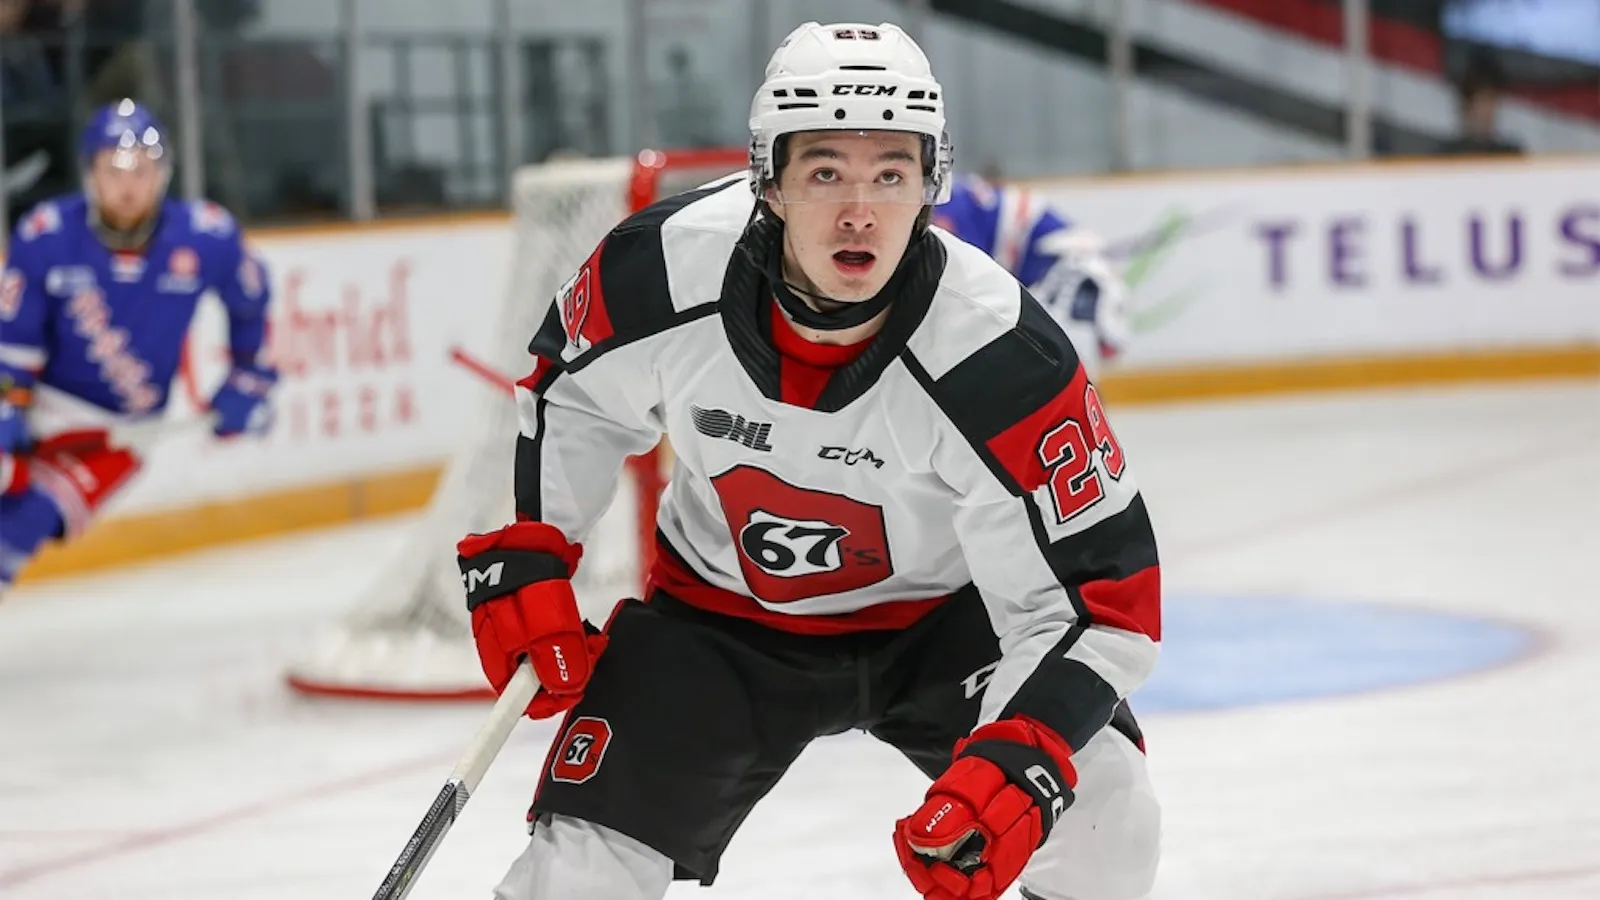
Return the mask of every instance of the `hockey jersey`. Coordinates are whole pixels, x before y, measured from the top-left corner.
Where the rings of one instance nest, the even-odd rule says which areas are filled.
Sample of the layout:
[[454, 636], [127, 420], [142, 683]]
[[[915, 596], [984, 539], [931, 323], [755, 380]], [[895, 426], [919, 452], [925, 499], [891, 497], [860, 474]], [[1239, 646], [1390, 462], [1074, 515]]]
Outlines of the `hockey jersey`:
[[246, 248], [232, 215], [213, 202], [164, 199], [157, 226], [144, 249], [134, 252], [111, 251], [92, 231], [85, 196], [76, 193], [39, 205], [20, 220], [0, 282], [0, 381], [35, 390], [35, 420], [91, 415], [141, 417], [164, 409], [200, 296], [213, 289], [228, 312], [230, 350], [235, 364], [254, 364], [264, 342], [270, 286], [263, 262]]
[[[1080, 352], [1094, 351], [1095, 356], [1111, 356], [1125, 350], [1132, 334], [1126, 307], [1126, 287], [1106, 256], [1104, 240], [1097, 233], [1073, 223], [1027, 189], [991, 183], [974, 175], [956, 178], [949, 201], [935, 209], [933, 221], [954, 235], [984, 251], [1012, 273], [1036, 297], [1079, 344]], [[1092, 335], [1094, 346], [1084, 346], [1083, 340]]]
[[975, 176], [961, 176], [955, 180], [949, 201], [934, 210], [935, 223], [987, 253], [1026, 285], [1037, 285], [1058, 259], [1059, 251], [1051, 251], [1046, 238], [1073, 229], [1074, 225], [1027, 191], [993, 184]]
[[617, 226], [560, 292], [533, 344], [535, 370], [520, 382], [516, 493], [519, 516], [550, 523], [580, 542], [610, 502], [625, 458], [670, 437], [676, 463], [659, 508], [654, 586], [693, 606], [799, 633], [822, 634], [906, 627], [956, 591], [973, 584], [987, 605], [1004, 653], [985, 693], [984, 720], [1022, 712], [1051, 725], [1076, 748], [1108, 722], [1116, 702], [1142, 683], [1155, 662], [1160, 627], [1159, 566], [1147, 511], [1096, 393], [1063, 333], [1014, 278], [983, 253], [934, 227], [915, 241], [889, 288], [898, 292], [882, 331], [803, 405], [783, 402], [785, 369], [771, 339], [774, 307], [763, 267], [782, 244], [777, 222], [761, 219], [747, 231], [754, 200], [737, 178], [662, 202]]

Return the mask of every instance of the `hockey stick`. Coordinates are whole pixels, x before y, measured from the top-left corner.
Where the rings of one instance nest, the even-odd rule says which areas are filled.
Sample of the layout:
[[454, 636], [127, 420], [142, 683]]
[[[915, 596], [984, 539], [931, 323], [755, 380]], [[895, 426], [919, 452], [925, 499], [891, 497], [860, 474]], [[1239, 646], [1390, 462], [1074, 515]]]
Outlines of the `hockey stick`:
[[[628, 459], [627, 464], [635, 480], [643, 506], [639, 520], [638, 547], [653, 548], [655, 540], [656, 501], [666, 486], [665, 478], [662, 474], [663, 452], [670, 452], [670, 448], [663, 442], [660, 446]], [[476, 376], [489, 386], [508, 396], [514, 396], [517, 383], [515, 379], [498, 370], [488, 362], [474, 355], [459, 345], [450, 347], [450, 359]], [[650, 568], [652, 552], [646, 549], [643, 570], [647, 572]]]
[[109, 443], [115, 445], [130, 446], [143, 451], [151, 445], [167, 438], [192, 431], [213, 430], [221, 418], [216, 413], [209, 413], [197, 417], [173, 420], [162, 419], [142, 421], [112, 426], [108, 429]]
[[497, 370], [489, 364], [458, 345], [451, 347], [449, 352], [451, 360], [475, 375], [499, 391], [509, 395], [514, 393], [514, 379]]
[[403, 900], [469, 799], [537, 692], [539, 685], [529, 662], [524, 660], [514, 673], [492, 710], [486, 722], [481, 726], [376, 892], [373, 900]]

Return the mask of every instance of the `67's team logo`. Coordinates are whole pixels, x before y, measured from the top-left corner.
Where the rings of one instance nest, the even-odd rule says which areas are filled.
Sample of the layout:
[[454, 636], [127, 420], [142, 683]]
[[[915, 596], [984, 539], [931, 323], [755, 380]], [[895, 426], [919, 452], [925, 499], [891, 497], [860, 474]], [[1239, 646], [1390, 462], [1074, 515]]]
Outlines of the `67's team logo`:
[[594, 777], [598, 770], [612, 735], [610, 725], [605, 719], [587, 716], [576, 719], [566, 730], [551, 765], [550, 774], [554, 781], [572, 783], [583, 783]]
[[795, 486], [760, 468], [741, 464], [712, 479], [736, 546], [742, 575], [753, 596], [770, 603], [782, 603], [862, 588], [887, 579], [893, 571], [882, 508], [837, 494]]
[[776, 577], [791, 578], [818, 573], [836, 571], [842, 567], [841, 542], [850, 535], [849, 529], [821, 520], [794, 520], [759, 509], [752, 511], [748, 522], [740, 530], [738, 537], [743, 554], [764, 571]]

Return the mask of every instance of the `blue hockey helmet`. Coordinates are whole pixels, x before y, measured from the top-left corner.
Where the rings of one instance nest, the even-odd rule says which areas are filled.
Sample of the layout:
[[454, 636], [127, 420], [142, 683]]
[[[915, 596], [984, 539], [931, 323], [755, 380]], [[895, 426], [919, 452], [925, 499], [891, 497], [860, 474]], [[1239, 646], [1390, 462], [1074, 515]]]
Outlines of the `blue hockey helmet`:
[[79, 161], [84, 170], [89, 169], [100, 152], [109, 149], [130, 152], [140, 151], [165, 166], [170, 165], [166, 149], [166, 129], [150, 110], [130, 99], [124, 98], [98, 109], [92, 116], [80, 135], [79, 148]]

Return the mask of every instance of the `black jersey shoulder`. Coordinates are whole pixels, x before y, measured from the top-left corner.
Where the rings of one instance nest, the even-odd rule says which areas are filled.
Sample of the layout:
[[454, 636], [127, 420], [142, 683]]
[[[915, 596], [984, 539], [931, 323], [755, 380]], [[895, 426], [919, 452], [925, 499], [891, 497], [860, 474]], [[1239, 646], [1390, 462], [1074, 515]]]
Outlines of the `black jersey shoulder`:
[[738, 202], [726, 192], [742, 190], [743, 182], [732, 178], [658, 201], [626, 218], [611, 230], [567, 283], [559, 290], [550, 311], [530, 346], [530, 351], [548, 358], [565, 358], [568, 371], [581, 368], [608, 351], [651, 336], [714, 312], [714, 303], [685, 304], [673, 296], [668, 267], [667, 222], [695, 214], [696, 204]]

